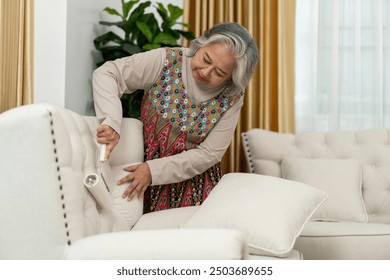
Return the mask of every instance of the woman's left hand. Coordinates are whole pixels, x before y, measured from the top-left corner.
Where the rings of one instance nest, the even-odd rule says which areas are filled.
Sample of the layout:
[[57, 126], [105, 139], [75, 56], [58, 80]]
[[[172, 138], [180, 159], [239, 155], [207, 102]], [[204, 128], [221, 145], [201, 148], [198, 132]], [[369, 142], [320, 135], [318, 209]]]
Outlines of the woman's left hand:
[[152, 183], [152, 179], [148, 164], [144, 162], [140, 164], [135, 165], [124, 168], [124, 170], [132, 173], [120, 179], [117, 183], [119, 185], [126, 183], [130, 183], [130, 184], [121, 197], [125, 198], [128, 197], [127, 200], [130, 201], [138, 194], [138, 198], [140, 199], [143, 197], [144, 193], [148, 186]]

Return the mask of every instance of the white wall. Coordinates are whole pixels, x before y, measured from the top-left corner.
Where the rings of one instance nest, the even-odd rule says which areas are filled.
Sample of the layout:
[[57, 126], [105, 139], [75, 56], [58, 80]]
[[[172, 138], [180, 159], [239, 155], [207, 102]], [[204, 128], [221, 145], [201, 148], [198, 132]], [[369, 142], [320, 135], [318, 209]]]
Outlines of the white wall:
[[66, 0], [35, 0], [34, 45], [34, 102], [37, 103], [47, 102], [64, 106], [65, 102], [65, 69], [66, 47], [66, 28], [67, 6]]
[[96, 67], [96, 62], [101, 60], [100, 55], [95, 49], [93, 43], [94, 39], [105, 32], [104, 27], [99, 24], [99, 20], [107, 20], [111, 21], [114, 17], [107, 18], [106, 14], [101, 11], [107, 6], [115, 8], [120, 10], [120, 1], [106, 0], [81, 0], [68, 0], [67, 11], [67, 30], [66, 53], [65, 105], [65, 107], [84, 115], [94, 115], [91, 80], [93, 71]]
[[[115, 17], [109, 15], [102, 10], [107, 6], [121, 10], [121, 0], [35, 0], [35, 30], [34, 95], [35, 103], [47, 102], [60, 105], [84, 115], [94, 115], [91, 80], [92, 73], [96, 66], [96, 62], [100, 60], [100, 55], [94, 48], [92, 40], [108, 30], [99, 24], [99, 20], [114, 21]], [[183, 0], [159, 1], [155, 0], [151, 3], [160, 2], [166, 4], [171, 3], [183, 8]]]

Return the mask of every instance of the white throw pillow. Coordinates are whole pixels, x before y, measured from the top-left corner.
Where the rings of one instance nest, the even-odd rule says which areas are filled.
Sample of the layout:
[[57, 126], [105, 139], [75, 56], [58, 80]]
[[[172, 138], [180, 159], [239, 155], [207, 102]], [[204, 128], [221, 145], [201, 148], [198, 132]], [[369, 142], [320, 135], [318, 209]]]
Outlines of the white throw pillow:
[[240, 173], [231, 173], [223, 176], [223, 177], [194, 215], [187, 220], [181, 227], [186, 228], [220, 228], [237, 229], [243, 232], [247, 242], [249, 253], [253, 254], [283, 257], [289, 254], [293, 247], [296, 239], [311, 216], [327, 197], [325, 193], [305, 184], [290, 181], [275, 177], [254, 174]]
[[363, 222], [367, 222], [368, 218], [362, 196], [361, 169], [359, 162], [354, 159], [313, 159], [291, 158], [285, 158], [282, 163], [282, 174], [283, 178], [308, 184], [321, 190], [327, 193], [329, 197], [327, 200], [312, 217], [313, 220], [340, 221]]

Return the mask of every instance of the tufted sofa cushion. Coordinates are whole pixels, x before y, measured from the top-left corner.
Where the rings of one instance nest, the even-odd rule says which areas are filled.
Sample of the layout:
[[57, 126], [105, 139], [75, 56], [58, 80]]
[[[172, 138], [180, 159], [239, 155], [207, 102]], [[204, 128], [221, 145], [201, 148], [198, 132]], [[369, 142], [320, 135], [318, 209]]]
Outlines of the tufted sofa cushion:
[[322, 133], [311, 133], [291, 134], [279, 133], [258, 129], [254, 129], [242, 134], [244, 148], [249, 168], [249, 172], [279, 177], [282, 177], [281, 164], [284, 158], [329, 159], [357, 159], [362, 167], [362, 191], [364, 203], [371, 223], [383, 223], [390, 224], [390, 129], [385, 129], [354, 131], [345, 131]]
[[355, 159], [313, 159], [291, 158], [285, 158], [282, 162], [282, 170], [283, 178], [308, 184], [323, 191], [328, 194], [328, 199], [316, 212], [311, 219], [314, 220], [331, 221], [362, 222], [366, 223], [368, 218], [362, 196], [361, 181], [361, 170], [360, 163]]

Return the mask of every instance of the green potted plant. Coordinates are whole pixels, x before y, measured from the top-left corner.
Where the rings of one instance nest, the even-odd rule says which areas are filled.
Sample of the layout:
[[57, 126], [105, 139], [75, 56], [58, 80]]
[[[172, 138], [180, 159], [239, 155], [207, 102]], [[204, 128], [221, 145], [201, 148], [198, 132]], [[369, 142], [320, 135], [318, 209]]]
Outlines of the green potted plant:
[[[120, 13], [115, 9], [107, 7], [103, 10], [111, 15], [120, 17], [120, 20], [114, 22], [100, 21], [99, 23], [106, 26], [115, 26], [123, 30], [123, 36], [119, 35], [112, 31], [106, 33], [95, 38], [94, 43], [96, 49], [101, 52], [103, 60], [96, 64], [101, 66], [104, 62], [146, 51], [166, 46], [171, 47], [180, 46], [177, 41], [182, 37], [191, 40], [195, 37], [192, 32], [173, 28], [178, 24], [184, 26], [188, 26], [187, 24], [176, 21], [182, 16], [183, 11], [180, 7], [170, 4], [166, 7], [161, 3], [156, 3], [155, 8], [158, 13], [148, 13], [144, 10], [152, 5], [150, 1], [129, 0], [129, 1], [121, 0], [122, 11]], [[140, 118], [140, 108], [143, 92], [143, 90], [138, 90], [134, 94], [124, 94], [121, 99], [123, 110], [123, 117]], [[161, 19], [160, 24], [156, 17], [158, 15]]]

